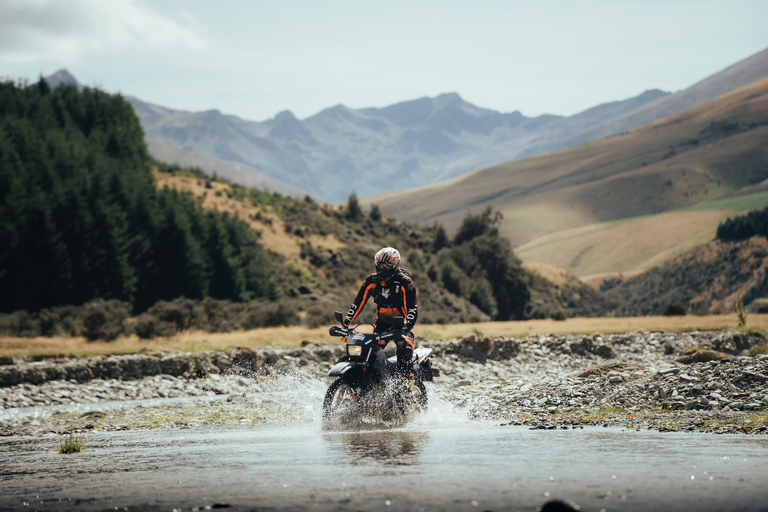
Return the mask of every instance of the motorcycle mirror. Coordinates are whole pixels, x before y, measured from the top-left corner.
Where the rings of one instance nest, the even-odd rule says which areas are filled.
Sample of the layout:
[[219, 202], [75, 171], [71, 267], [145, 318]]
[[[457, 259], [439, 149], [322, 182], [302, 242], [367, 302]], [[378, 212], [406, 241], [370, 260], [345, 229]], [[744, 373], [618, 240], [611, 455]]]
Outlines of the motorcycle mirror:
[[343, 316], [341, 312], [337, 311], [335, 313], [335, 318], [337, 322], [341, 323], [343, 320]]

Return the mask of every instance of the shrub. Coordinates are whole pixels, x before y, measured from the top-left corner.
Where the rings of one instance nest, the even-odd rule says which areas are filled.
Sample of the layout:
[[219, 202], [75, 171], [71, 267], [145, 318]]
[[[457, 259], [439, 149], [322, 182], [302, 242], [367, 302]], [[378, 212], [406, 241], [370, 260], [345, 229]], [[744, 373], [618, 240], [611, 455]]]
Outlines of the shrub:
[[298, 321], [295, 309], [292, 305], [285, 303], [277, 303], [275, 304], [269, 303], [254, 302], [248, 305], [248, 309], [243, 316], [240, 326], [246, 330], [264, 327], [269, 327], [295, 325]]
[[669, 303], [666, 307], [663, 313], [664, 316], [685, 316], [687, 313], [686, 308], [682, 304], [678, 303]]
[[50, 337], [55, 336], [79, 336], [83, 331], [83, 309], [73, 306], [60, 307], [50, 308], [41, 310], [38, 314], [39, 327], [41, 335]]
[[360, 206], [356, 193], [352, 192], [349, 196], [346, 211], [346, 217], [353, 220], [357, 220], [363, 217], [363, 212]]
[[0, 334], [7, 336], [30, 337], [41, 336], [39, 322], [35, 317], [26, 311], [22, 310], [0, 316]]
[[175, 335], [177, 331], [176, 325], [170, 322], [161, 321], [155, 316], [146, 312], [138, 317], [134, 326], [134, 331], [141, 339], [153, 339], [159, 336], [164, 337]]
[[326, 325], [330, 325], [334, 323], [332, 317], [327, 310], [316, 307], [307, 311], [307, 315], [304, 321], [305, 325], [310, 328], [315, 328]]
[[382, 216], [381, 210], [380, 209], [378, 205], [374, 204], [374, 206], [373, 204], [369, 213], [369, 218], [373, 221], [377, 221], [381, 220]]
[[450, 260], [445, 260], [442, 264], [440, 270], [440, 275], [443, 285], [447, 290], [456, 295], [462, 296], [468, 285], [468, 279], [466, 275], [457, 265]]
[[168, 323], [175, 326], [174, 332], [188, 330], [194, 327], [200, 327], [204, 322], [205, 312], [199, 302], [182, 297], [169, 301], [160, 301], [153, 306], [148, 311], [149, 314], [154, 316], [160, 323]]
[[433, 228], [434, 232], [434, 239], [432, 245], [433, 250], [436, 252], [440, 251], [442, 248], [447, 247], [450, 243], [447, 233], [444, 227], [440, 224], [436, 223]]
[[552, 320], [559, 321], [564, 321], [568, 318], [565, 311], [561, 309], [558, 309], [551, 313], [550, 317]]
[[129, 316], [130, 308], [129, 304], [115, 300], [108, 300], [98, 299], [85, 305], [85, 312], [83, 320], [84, 331], [83, 334], [90, 341], [101, 340], [112, 341], [125, 332], [124, 322]]

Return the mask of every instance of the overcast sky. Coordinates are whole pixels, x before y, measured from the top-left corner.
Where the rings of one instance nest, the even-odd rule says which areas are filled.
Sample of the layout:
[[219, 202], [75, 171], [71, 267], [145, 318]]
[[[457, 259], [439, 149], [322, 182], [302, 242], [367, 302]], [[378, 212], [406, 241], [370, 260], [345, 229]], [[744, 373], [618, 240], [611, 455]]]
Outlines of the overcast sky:
[[265, 120], [286, 109], [303, 118], [340, 103], [355, 108], [385, 105], [446, 92], [458, 92], [464, 99], [480, 106], [504, 112], [519, 110], [528, 117], [545, 113], [570, 115], [600, 103], [632, 97], [648, 89], [680, 90], [768, 46], [768, 0], [536, 0], [393, 0], [379, 1], [351, 0], [0, 0], [0, 76], [33, 79], [67, 67], [81, 82], [175, 109], [194, 110], [216, 109], [252, 120]]

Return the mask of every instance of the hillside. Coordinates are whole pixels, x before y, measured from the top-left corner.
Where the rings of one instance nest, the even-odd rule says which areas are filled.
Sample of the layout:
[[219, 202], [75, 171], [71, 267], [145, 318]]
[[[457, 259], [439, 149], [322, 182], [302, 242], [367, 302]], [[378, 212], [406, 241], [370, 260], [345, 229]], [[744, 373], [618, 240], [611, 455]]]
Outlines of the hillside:
[[[390, 218], [380, 218], [370, 212], [352, 216], [349, 208], [323, 205], [307, 199], [300, 200], [268, 194], [228, 183], [198, 177], [181, 170], [170, 173], [155, 172], [157, 188], [170, 188], [189, 193], [199, 199], [203, 207], [230, 213], [247, 223], [258, 235], [272, 262], [277, 282], [303, 321], [313, 325], [322, 317], [327, 323], [333, 310], [346, 308], [356, 293], [361, 280], [372, 271], [372, 255], [383, 245], [397, 246], [404, 258], [403, 266], [409, 269], [418, 285], [421, 323], [451, 323], [487, 320], [500, 312], [497, 297], [512, 297], [515, 279], [521, 279], [532, 295], [521, 302], [514, 317], [546, 318], [556, 313], [566, 315], [598, 315], [610, 309], [610, 303], [571, 276], [522, 271], [513, 254], [504, 255], [503, 242], [492, 235], [490, 227], [472, 229], [468, 242], [484, 240], [482, 245], [495, 248], [489, 260], [483, 263], [482, 275], [476, 275], [477, 262], [467, 254], [481, 252], [468, 245], [439, 239], [444, 232], [440, 226], [422, 228]], [[484, 275], [510, 257], [511, 266], [495, 281], [504, 284], [507, 272], [519, 275], [496, 293]], [[373, 317], [370, 307], [365, 317], [369, 322]], [[447, 261], [455, 261], [457, 265], [444, 266]]]
[[198, 168], [210, 176], [220, 176], [236, 183], [249, 187], [254, 187], [293, 197], [302, 198], [307, 195], [311, 195], [317, 200], [322, 200], [322, 196], [308, 192], [308, 191], [273, 178], [242, 163], [217, 159], [200, 154], [190, 146], [179, 146], [148, 141], [147, 146], [148, 152], [159, 161], [185, 168]]
[[720, 222], [741, 212], [768, 204], [768, 192], [758, 192], [702, 204], [691, 207], [658, 214], [598, 223], [565, 230], [537, 238], [516, 248], [516, 253], [525, 261], [545, 263], [567, 269], [584, 282], [597, 285], [605, 278], [638, 273], [658, 265], [688, 250], [711, 241]]
[[[738, 301], [744, 300], [745, 304], [765, 295], [768, 272], [768, 241], [763, 237], [756, 236], [743, 241], [733, 242], [714, 241], [696, 248], [642, 274], [625, 280], [606, 281], [602, 287], [606, 294], [623, 305], [616, 312], [621, 315], [658, 315], [664, 313], [669, 304], [679, 304], [691, 313], [731, 313]], [[764, 288], [761, 294], [750, 294], [750, 290]]]
[[[671, 117], [625, 133], [559, 152], [481, 170], [437, 185], [364, 199], [367, 204], [378, 203], [383, 211], [411, 221], [426, 223], [438, 221], [453, 229], [468, 210], [477, 210], [491, 204], [505, 214], [501, 231], [517, 247], [528, 249], [547, 245], [547, 235], [565, 237], [578, 233], [571, 230], [595, 231], [594, 225], [695, 207], [710, 203], [713, 210], [718, 208], [716, 201], [730, 198], [737, 204], [740, 196], [763, 193], [768, 187], [764, 182], [768, 177], [768, 79], [763, 79]], [[595, 268], [579, 269], [579, 255], [587, 247], [576, 243], [571, 249], [558, 245], [551, 259], [543, 260], [583, 274], [594, 272]], [[653, 251], [665, 250], [673, 254], [683, 251], [672, 238], [670, 246], [654, 246]], [[726, 214], [710, 214], [712, 238], [717, 224]], [[701, 235], [684, 235], [680, 240], [694, 244], [703, 241]], [[647, 234], [654, 239], [658, 235], [652, 228]], [[637, 260], [641, 266], [654, 263]]]

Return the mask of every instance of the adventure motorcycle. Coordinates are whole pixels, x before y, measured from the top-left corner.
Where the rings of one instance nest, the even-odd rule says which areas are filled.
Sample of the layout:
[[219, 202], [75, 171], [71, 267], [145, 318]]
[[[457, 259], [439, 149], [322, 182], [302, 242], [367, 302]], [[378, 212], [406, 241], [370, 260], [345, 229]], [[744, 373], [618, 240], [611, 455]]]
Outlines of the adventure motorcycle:
[[[329, 377], [337, 377], [328, 388], [323, 403], [323, 427], [327, 429], [337, 426], [346, 426], [376, 422], [393, 423], [397, 424], [406, 421], [415, 413], [426, 409], [428, 401], [425, 381], [431, 381], [439, 372], [431, 367], [432, 349], [417, 348], [408, 367], [413, 375], [403, 378], [397, 371], [397, 357], [385, 358], [384, 349], [387, 343], [407, 333], [401, 329], [379, 334], [356, 331], [360, 326], [369, 324], [359, 324], [351, 328], [340, 326], [331, 326], [329, 332], [331, 336], [346, 337], [346, 353], [329, 372]], [[336, 321], [342, 322], [342, 313], [335, 312]]]

